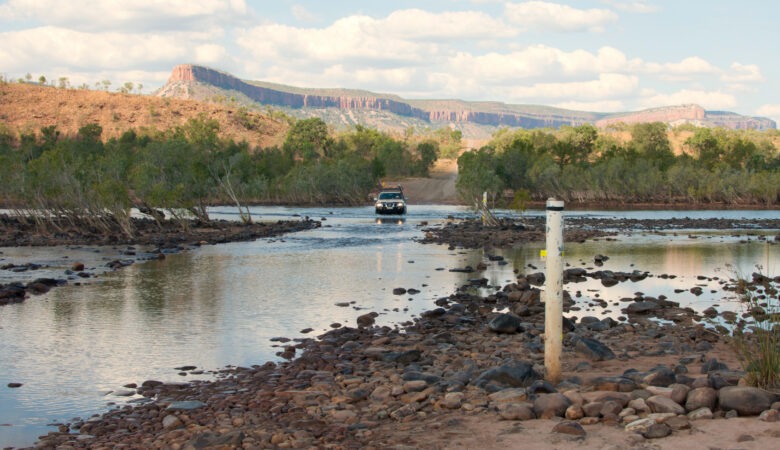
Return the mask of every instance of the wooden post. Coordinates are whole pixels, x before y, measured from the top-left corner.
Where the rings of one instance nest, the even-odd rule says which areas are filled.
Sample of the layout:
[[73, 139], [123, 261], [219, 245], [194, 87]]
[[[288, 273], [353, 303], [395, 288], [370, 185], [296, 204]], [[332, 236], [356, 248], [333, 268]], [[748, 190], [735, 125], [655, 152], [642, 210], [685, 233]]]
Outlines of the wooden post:
[[560, 382], [561, 374], [562, 324], [563, 274], [563, 226], [562, 213], [564, 209], [564, 202], [549, 198], [546, 204], [546, 262], [545, 287], [543, 299], [545, 303], [545, 378], [552, 383]]

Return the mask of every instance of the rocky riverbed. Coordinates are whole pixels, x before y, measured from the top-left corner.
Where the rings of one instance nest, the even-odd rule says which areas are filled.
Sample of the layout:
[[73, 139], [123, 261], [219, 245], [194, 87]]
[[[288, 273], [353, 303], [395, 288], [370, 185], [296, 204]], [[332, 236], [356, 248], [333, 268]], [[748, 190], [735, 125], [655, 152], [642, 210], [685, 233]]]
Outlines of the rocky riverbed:
[[[609, 238], [618, 234], [626, 234], [646, 232], [663, 232], [689, 230], [732, 230], [749, 231], [772, 230], [775, 234], [773, 240], [780, 243], [780, 219], [693, 219], [689, 218], [668, 220], [654, 219], [622, 219], [578, 216], [565, 217], [564, 238], [565, 242], [580, 242], [599, 237]], [[545, 238], [545, 217], [527, 217], [520, 220], [514, 219], [501, 219], [498, 225], [486, 227], [478, 220], [449, 221], [442, 226], [424, 228], [425, 234], [420, 243], [446, 244], [452, 248], [508, 248], [530, 242], [543, 242]]]
[[[278, 336], [279, 354], [286, 362], [246, 367], [228, 367], [214, 374], [214, 380], [166, 384], [153, 380], [127, 380], [128, 405], [102, 415], [73, 419], [40, 439], [37, 448], [477, 448], [556, 448], [576, 446], [584, 448], [768, 448], [780, 437], [780, 399], [776, 392], [748, 387], [729, 337], [705, 325], [710, 320], [733, 322], [748, 318], [714, 308], [699, 313], [665, 298], [652, 298], [641, 293], [616, 301], [593, 301], [594, 311], [621, 311], [617, 320], [594, 314], [574, 320], [577, 294], [566, 294], [561, 380], [553, 384], [544, 379], [544, 305], [540, 302], [541, 273], [517, 273], [514, 281], [483, 295], [486, 280], [479, 275], [492, 264], [502, 264], [500, 257], [487, 257], [467, 284], [437, 301], [420, 317], [392, 327], [375, 325], [376, 312], [365, 313], [353, 324], [332, 324], [332, 330], [318, 337], [292, 340]], [[426, 229], [425, 241], [457, 247], [502, 247], [542, 239], [536, 234], [543, 223], [506, 224], [484, 229], [477, 223], [455, 223]], [[671, 276], [637, 271], [620, 272], [570, 267], [566, 272], [566, 290], [575, 292], [574, 283], [585, 278], [599, 279], [605, 290], [630, 280]], [[745, 283], [721, 279], [723, 292], [751, 291], [768, 303], [777, 304], [779, 279], [756, 274]], [[617, 232], [648, 231], [639, 225], [625, 229], [599, 222], [578, 226], [581, 233], [567, 239], [580, 240]], [[739, 227], [777, 229], [777, 220], [766, 224]], [[182, 373], [202, 373], [201, 367], [178, 367]], [[393, 291], [400, 296], [410, 294], [402, 286]], [[763, 236], [772, 244], [778, 241], [770, 233]]]
[[[375, 325], [376, 312], [368, 312], [346, 327], [335, 323], [332, 330], [316, 338], [290, 340], [279, 336], [279, 355], [287, 361], [248, 367], [229, 367], [215, 374], [215, 380], [164, 384], [151, 379], [126, 385], [134, 399], [132, 405], [95, 417], [75, 419], [39, 440], [38, 448], [485, 448], [555, 448], [575, 446], [586, 448], [768, 448], [780, 437], [780, 399], [775, 392], [748, 387], [728, 337], [705, 325], [707, 317], [733, 321], [737, 318], [714, 309], [701, 314], [665, 298], [652, 298], [639, 292], [629, 299], [596, 302], [600, 310], [621, 310], [618, 320], [593, 316], [564, 319], [563, 380], [554, 384], [544, 380], [544, 305], [540, 302], [541, 273], [517, 273], [516, 280], [486, 295], [474, 288], [485, 285], [478, 271], [503, 261], [491, 257], [474, 270], [474, 278], [451, 295], [440, 298], [420, 317], [393, 327]], [[427, 230], [425, 240], [453, 246], [505, 246], [523, 242], [506, 236], [532, 231], [528, 225], [507, 224], [480, 232], [477, 225], [454, 224]], [[668, 276], [635, 271], [619, 272], [572, 267], [566, 271], [567, 291], [579, 278], [598, 278], [605, 289], [628, 280]], [[777, 303], [779, 279], [756, 274], [749, 281], [720, 280], [724, 293], [748, 289], [768, 303]], [[565, 295], [566, 318], [575, 306], [576, 293]], [[592, 233], [612, 233], [607, 226], [593, 226]], [[574, 239], [586, 239], [600, 234], [581, 234]], [[194, 367], [180, 367], [183, 372], [199, 371]], [[765, 227], [777, 230], [776, 220]]]

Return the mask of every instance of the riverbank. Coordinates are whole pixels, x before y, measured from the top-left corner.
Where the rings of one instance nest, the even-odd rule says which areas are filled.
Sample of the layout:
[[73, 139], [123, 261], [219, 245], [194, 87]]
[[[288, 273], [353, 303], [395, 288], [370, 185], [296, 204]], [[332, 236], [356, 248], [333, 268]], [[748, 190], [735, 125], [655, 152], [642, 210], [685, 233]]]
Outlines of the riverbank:
[[[551, 387], [541, 380], [543, 306], [539, 301], [540, 273], [518, 273], [516, 280], [489, 294], [474, 294], [473, 287], [482, 285], [481, 271], [504, 261], [487, 257], [466, 286], [439, 300], [421, 317], [393, 328], [374, 326], [375, 313], [366, 313], [350, 326], [340, 326], [316, 339], [278, 340], [285, 363], [221, 370], [217, 381], [161, 384], [149, 379], [127, 388], [135, 391], [138, 406], [67, 424], [41, 441], [41, 447], [110, 448], [120, 444], [136, 448], [504, 448], [518, 442], [529, 448], [550, 448], [575, 445], [585, 448], [720, 447], [764, 448], [773, 444], [776, 413], [766, 413], [762, 419], [728, 396], [755, 394], [744, 389], [722, 389], [740, 378], [738, 362], [724, 338], [703, 328], [701, 316], [666, 299], [637, 295], [618, 301], [594, 301], [598, 310], [625, 310], [620, 320], [583, 318], [568, 325], [563, 357], [564, 382]], [[589, 267], [568, 273], [572, 284], [579, 277], [599, 277], [605, 288], [603, 298], [608, 298], [609, 288], [637, 277], [659, 277], [669, 275], [611, 271], [611, 276]], [[775, 398], [755, 392], [769, 411]], [[634, 431], [624, 431], [630, 422]], [[724, 278], [723, 289], [731, 286]]]

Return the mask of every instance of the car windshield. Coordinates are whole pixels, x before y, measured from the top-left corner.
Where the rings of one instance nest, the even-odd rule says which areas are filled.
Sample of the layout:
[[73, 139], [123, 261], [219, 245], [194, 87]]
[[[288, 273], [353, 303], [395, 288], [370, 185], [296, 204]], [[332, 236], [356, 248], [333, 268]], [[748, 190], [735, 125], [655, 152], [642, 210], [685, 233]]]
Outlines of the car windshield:
[[402, 198], [400, 193], [394, 192], [384, 192], [379, 194], [379, 199], [383, 200], [394, 199], [400, 199]]

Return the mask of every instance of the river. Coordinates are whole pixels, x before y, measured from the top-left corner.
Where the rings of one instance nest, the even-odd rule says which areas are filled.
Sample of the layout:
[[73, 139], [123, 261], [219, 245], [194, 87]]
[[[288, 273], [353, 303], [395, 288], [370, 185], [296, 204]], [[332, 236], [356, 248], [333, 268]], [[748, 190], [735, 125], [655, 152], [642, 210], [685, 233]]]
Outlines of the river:
[[[378, 325], [396, 326], [435, 306], [433, 300], [450, 295], [471, 277], [488, 277], [490, 289], [497, 289], [515, 279], [514, 269], [523, 272], [542, 271], [545, 263], [539, 254], [544, 242], [492, 253], [503, 255], [508, 264], [490, 263], [482, 275], [449, 271], [488, 260], [483, 250], [450, 250], [445, 246], [415, 243], [423, 226], [474, 215], [465, 208], [452, 206], [411, 207], [407, 217], [378, 220], [371, 208], [306, 208], [260, 207], [251, 209], [257, 220], [295, 219], [306, 216], [323, 221], [322, 228], [281, 237], [203, 247], [171, 255], [163, 260], [138, 261], [120, 270], [83, 280], [71, 277], [69, 284], [21, 303], [0, 307], [0, 439], [3, 447], [32, 445], [38, 436], [53, 430], [52, 424], [72, 422], [139, 399], [123, 386], [148, 380], [179, 381], [213, 377], [213, 371], [232, 365], [250, 365], [282, 360], [276, 355], [282, 348], [273, 338], [311, 338], [338, 325], [355, 326], [356, 317], [371, 311], [379, 312]], [[754, 231], [679, 231], [664, 233], [638, 233], [565, 246], [567, 264], [594, 269], [593, 256], [599, 253], [610, 257], [600, 269], [650, 272], [649, 278], [605, 289], [597, 280], [566, 287], [580, 292], [577, 315], [620, 316], [619, 305], [604, 311], [588, 301], [598, 296], [613, 305], [640, 290], [647, 295], [662, 295], [700, 310], [716, 304], [722, 309], [739, 309], [738, 301], [722, 289], [722, 280], [759, 270], [775, 276], [780, 268], [780, 247], [771, 240]], [[0, 271], [0, 282], [27, 277], [55, 276], [60, 278], [75, 260], [90, 267], [102, 267], [108, 261], [129, 256], [142, 260], [144, 248], [59, 247], [55, 248], [0, 248], [0, 264], [34, 262], [44, 266], [30, 275]], [[778, 211], [567, 211], [563, 216], [580, 215], [638, 218], [778, 218]], [[237, 218], [230, 208], [212, 208], [213, 218]], [[393, 288], [418, 289], [418, 294], [393, 295]], [[693, 286], [704, 287], [704, 294], [697, 296], [687, 291]], [[175, 369], [184, 366], [197, 366], [194, 372]], [[20, 388], [9, 388], [8, 383], [22, 383]], [[543, 211], [528, 211], [527, 215], [542, 215]]]

